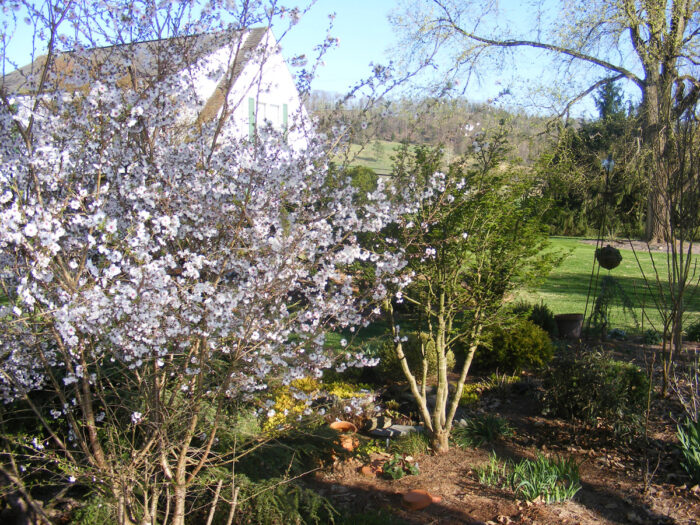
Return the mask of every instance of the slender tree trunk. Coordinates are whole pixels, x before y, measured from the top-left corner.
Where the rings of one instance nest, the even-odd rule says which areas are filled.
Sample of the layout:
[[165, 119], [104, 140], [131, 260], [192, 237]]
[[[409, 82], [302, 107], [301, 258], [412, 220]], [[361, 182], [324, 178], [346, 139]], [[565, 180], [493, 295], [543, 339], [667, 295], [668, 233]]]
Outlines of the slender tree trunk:
[[187, 490], [185, 485], [179, 483], [174, 486], [174, 494], [173, 492], [175, 506], [173, 514], [172, 525], [185, 525], [185, 506]]
[[431, 445], [433, 449], [436, 453], [441, 454], [445, 453], [449, 451], [449, 432], [444, 429], [435, 429], [432, 434]]

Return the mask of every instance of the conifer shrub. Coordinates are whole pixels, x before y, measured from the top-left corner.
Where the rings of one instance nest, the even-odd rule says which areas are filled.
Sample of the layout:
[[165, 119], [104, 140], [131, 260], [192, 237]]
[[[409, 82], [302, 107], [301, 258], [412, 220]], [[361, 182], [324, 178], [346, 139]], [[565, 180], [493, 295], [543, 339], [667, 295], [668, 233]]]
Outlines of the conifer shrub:
[[696, 321], [688, 325], [685, 330], [686, 334], [686, 339], [690, 341], [696, 342], [700, 341], [700, 320], [696, 320]]
[[[281, 478], [276, 478], [254, 481], [241, 474], [236, 480], [239, 490], [238, 499], [239, 503], [234, 523], [239, 524], [278, 525], [293, 523], [313, 524], [317, 525], [334, 524], [340, 515], [332, 505], [330, 501], [313, 490], [305, 487], [295, 482], [288, 482]], [[223, 519], [219, 523], [226, 523]]]
[[536, 368], [544, 366], [551, 360], [554, 350], [553, 345], [548, 333], [528, 319], [517, 318], [509, 323], [493, 327], [484, 336], [485, 343], [477, 349], [474, 359], [474, 367], [480, 370], [496, 370], [513, 374], [528, 368]]

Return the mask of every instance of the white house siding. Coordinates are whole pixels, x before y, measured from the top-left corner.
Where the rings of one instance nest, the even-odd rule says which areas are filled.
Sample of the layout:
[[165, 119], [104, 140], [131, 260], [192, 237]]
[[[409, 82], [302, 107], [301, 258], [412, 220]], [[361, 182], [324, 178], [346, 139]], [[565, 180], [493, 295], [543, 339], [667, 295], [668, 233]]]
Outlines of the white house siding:
[[[287, 142], [295, 148], [302, 149], [307, 145], [306, 135], [299, 124], [307, 121], [306, 111], [301, 102], [293, 79], [282, 56], [272, 33], [268, 31], [255, 55], [246, 64], [230, 92], [228, 101], [229, 107], [233, 108], [231, 124], [237, 137], [250, 135], [250, 127], [251, 99], [258, 127], [266, 125], [266, 119], [279, 131], [287, 131]], [[285, 105], [287, 116], [285, 129]], [[260, 50], [265, 50], [264, 57]]]

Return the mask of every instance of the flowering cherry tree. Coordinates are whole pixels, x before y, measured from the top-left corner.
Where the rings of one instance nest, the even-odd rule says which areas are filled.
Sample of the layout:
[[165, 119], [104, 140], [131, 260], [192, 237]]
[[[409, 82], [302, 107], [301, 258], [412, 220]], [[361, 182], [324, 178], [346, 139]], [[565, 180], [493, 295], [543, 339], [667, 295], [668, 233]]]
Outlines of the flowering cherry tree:
[[[171, 38], [213, 30], [244, 31], [252, 24], [267, 23], [284, 15], [295, 23], [299, 11], [287, 10], [275, 2], [244, 2], [239, 6], [145, 1], [101, 4], [99, 18], [89, 5], [58, 1], [44, 5], [4, 1], [2, 10], [20, 9], [46, 46], [47, 56], [33, 89], [18, 96], [0, 87], [0, 255], [2, 298], [0, 341], [0, 392], [5, 403], [25, 402], [41, 424], [41, 430], [21, 444], [65, 482], [89, 483], [115, 502], [118, 523], [185, 523], [188, 493], [208, 467], [230, 464], [234, 456], [217, 448], [219, 428], [234, 401], [252, 401], [273, 376], [286, 383], [305, 376], [318, 376], [324, 367], [366, 365], [362, 354], [329, 354], [323, 343], [326, 330], [362, 324], [361, 310], [385, 297], [386, 288], [372, 285], [358, 292], [346, 268], [358, 261], [372, 262], [378, 283], [404, 266], [400, 251], [374, 254], [359, 246], [357, 232], [377, 232], [397, 217], [381, 184], [358, 211], [350, 185], [330, 184], [323, 137], [308, 135], [303, 152], [286, 144], [283, 134], [261, 127], [255, 140], [237, 137], [228, 124], [226, 107], [211, 121], [189, 121], [183, 109], [201, 105], [191, 78], [209, 65], [196, 54], [187, 64], [186, 39]], [[153, 41], [153, 75], [135, 75], [136, 46], [120, 45], [100, 56], [90, 50], [97, 44], [129, 44], [130, 38]], [[299, 114], [293, 128], [300, 134], [311, 127]], [[71, 50], [70, 68], [64, 66], [67, 49]]]

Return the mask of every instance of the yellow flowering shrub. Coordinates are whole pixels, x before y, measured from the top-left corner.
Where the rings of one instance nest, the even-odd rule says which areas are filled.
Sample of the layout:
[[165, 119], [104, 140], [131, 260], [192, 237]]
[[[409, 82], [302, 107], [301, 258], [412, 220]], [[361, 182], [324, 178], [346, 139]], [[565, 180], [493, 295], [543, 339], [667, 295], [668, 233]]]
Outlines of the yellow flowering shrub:
[[306, 377], [292, 381], [289, 385], [282, 386], [275, 391], [274, 402], [267, 414], [267, 419], [262, 426], [263, 431], [268, 432], [275, 432], [281, 427], [291, 423], [304, 414], [308, 407], [307, 400], [311, 399], [317, 394], [321, 387], [320, 383], [314, 378]]

